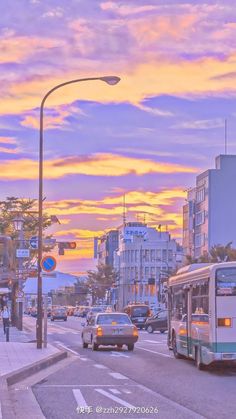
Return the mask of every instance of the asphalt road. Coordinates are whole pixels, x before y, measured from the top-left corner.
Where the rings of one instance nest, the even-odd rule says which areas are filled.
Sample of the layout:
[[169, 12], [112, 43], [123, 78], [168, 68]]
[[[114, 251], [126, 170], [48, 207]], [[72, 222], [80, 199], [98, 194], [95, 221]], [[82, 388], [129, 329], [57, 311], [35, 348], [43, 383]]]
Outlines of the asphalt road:
[[[140, 335], [133, 354], [125, 349], [103, 348], [96, 352], [82, 348], [80, 336], [81, 326], [81, 319], [71, 317], [67, 322], [48, 322], [48, 335], [49, 341], [69, 351], [73, 356], [73, 363], [34, 386], [33, 391], [46, 418], [50, 419], [75, 418], [118, 418], [177, 418], [223, 418], [232, 419], [236, 417], [236, 368], [212, 368], [206, 371], [198, 371], [191, 360], [176, 360], [168, 349], [166, 343], [166, 334], [155, 333], [149, 334], [144, 331], [140, 331]], [[76, 410], [80, 406], [92, 410], [92, 413], [81, 413]], [[34, 324], [35, 320], [31, 318], [26, 318], [27, 323]], [[95, 412], [101, 408], [111, 409], [106, 411]]]

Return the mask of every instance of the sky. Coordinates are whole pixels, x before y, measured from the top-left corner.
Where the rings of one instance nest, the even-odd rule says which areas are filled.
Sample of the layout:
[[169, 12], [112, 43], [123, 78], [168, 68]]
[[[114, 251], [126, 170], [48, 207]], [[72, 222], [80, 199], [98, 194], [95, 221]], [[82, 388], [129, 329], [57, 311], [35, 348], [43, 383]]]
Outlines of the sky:
[[93, 237], [122, 224], [123, 198], [125, 193], [128, 221], [145, 221], [153, 227], [161, 224], [170, 230], [172, 236], [181, 242], [182, 230], [182, 209], [188, 188], [194, 185], [196, 175], [209, 168], [213, 168], [215, 156], [224, 153], [225, 119], [227, 119], [228, 153], [236, 154], [234, 135], [236, 126], [236, 9], [233, 1], [135, 0], [114, 1], [98, 0], [9, 0], [0, 4], [0, 200], [10, 196], [25, 198], [38, 198], [39, 108], [43, 96], [57, 84], [74, 79], [115, 75], [121, 78], [120, 84], [110, 86], [100, 80], [79, 83], [64, 87], [53, 93], [46, 101], [44, 116], [44, 208], [49, 215], [57, 215], [61, 223], [53, 226], [49, 231], [58, 241], [77, 240], [77, 249], [59, 257], [57, 269], [65, 272], [78, 274], [94, 267], [93, 252]]

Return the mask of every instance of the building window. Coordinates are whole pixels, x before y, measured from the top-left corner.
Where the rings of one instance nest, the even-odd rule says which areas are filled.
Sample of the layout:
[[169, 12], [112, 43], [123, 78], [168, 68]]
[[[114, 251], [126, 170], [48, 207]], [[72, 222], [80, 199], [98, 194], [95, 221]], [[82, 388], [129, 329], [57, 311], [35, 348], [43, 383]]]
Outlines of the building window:
[[145, 267], [145, 279], [148, 279], [149, 275], [149, 268], [147, 267]]
[[146, 263], [147, 262], [149, 262], [149, 250], [146, 249], [145, 251], [145, 255], [144, 255]]
[[150, 251], [151, 253], [150, 257], [151, 255], [151, 262], [154, 262], [155, 260], [155, 250], [153, 249]]
[[134, 260], [134, 250], [131, 250], [131, 262], [135, 261]]
[[198, 226], [204, 223], [205, 221], [205, 212], [203, 211], [199, 212], [196, 213], [195, 221], [195, 225]]
[[168, 260], [171, 261], [173, 260], [173, 251], [172, 250], [168, 250]]
[[138, 260], [138, 250], [135, 250], [135, 262], [139, 261]]
[[161, 261], [161, 249], [157, 249], [156, 253], [157, 257], [157, 260], [160, 261]]
[[205, 197], [205, 188], [202, 188], [198, 190], [196, 195], [196, 199], [198, 203], [204, 201]]
[[167, 259], [167, 251], [168, 250], [164, 249], [162, 251], [162, 260], [166, 261]]
[[202, 234], [196, 234], [195, 239], [195, 245], [196, 247], [200, 247], [204, 246], [205, 242], [205, 235], [204, 233]]

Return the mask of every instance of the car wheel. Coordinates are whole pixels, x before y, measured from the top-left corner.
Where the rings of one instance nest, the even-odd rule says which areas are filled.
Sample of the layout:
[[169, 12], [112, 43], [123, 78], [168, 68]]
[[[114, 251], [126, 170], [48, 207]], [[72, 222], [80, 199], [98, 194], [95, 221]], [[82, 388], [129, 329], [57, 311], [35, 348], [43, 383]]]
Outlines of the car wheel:
[[120, 349], [122, 349], [123, 345], [121, 344], [119, 344], [116, 346]]
[[92, 344], [92, 349], [93, 351], [97, 351], [99, 347], [98, 344], [97, 345], [94, 341]]
[[149, 333], [153, 333], [153, 328], [150, 324], [147, 328], [147, 332]]
[[165, 333], [165, 330], [160, 330], [160, 333], [163, 333], [161, 334]]
[[51, 321], [54, 321], [53, 317], [52, 319], [51, 317]]
[[177, 349], [176, 336], [174, 332], [173, 331], [172, 341], [172, 345], [174, 356], [176, 359], [180, 359], [183, 357], [178, 353]]
[[133, 351], [134, 349], [134, 344], [130, 344], [126, 346], [128, 346], [128, 351]]
[[65, 318], [64, 321], [67, 321], [67, 318]]
[[200, 347], [196, 347], [195, 350], [195, 364], [198, 370], [204, 370], [205, 366], [201, 361], [201, 351]]

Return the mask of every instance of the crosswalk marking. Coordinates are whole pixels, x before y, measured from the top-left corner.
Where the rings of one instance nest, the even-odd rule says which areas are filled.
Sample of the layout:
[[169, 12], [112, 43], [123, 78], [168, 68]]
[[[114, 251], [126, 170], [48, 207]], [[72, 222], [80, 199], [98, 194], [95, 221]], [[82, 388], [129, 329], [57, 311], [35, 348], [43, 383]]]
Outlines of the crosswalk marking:
[[159, 342], [152, 340], [144, 339], [145, 342], [157, 344], [162, 345], [166, 344], [165, 345], [168, 343], [164, 342]]
[[119, 373], [113, 372], [115, 373], [109, 373], [109, 375], [116, 379], [120, 379], [124, 380], [125, 379], [129, 379], [123, 375]]
[[131, 391], [126, 389], [122, 389], [122, 391], [126, 394], [131, 394], [132, 392]]
[[73, 389], [73, 393], [77, 403], [77, 406], [82, 407], [88, 407], [88, 406], [82, 394], [81, 390], [77, 389]]
[[104, 396], [109, 398], [117, 403], [118, 403], [126, 407], [130, 408], [134, 408], [136, 407], [116, 396], [111, 394], [108, 392], [102, 389], [98, 389], [100, 388], [94, 390], [96, 391]]

